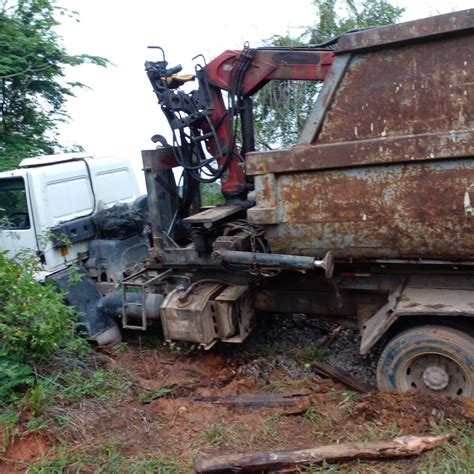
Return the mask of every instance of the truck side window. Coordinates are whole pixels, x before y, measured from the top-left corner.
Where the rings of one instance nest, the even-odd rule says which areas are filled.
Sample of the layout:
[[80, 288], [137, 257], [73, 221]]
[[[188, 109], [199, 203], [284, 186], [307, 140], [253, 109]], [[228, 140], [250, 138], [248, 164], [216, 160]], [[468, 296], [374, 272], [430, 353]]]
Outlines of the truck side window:
[[14, 177], [12, 178], [8, 178], [0, 179], [0, 228], [6, 228], [15, 230], [20, 229], [30, 229], [30, 221], [27, 202], [26, 190], [23, 178], [19, 177]]

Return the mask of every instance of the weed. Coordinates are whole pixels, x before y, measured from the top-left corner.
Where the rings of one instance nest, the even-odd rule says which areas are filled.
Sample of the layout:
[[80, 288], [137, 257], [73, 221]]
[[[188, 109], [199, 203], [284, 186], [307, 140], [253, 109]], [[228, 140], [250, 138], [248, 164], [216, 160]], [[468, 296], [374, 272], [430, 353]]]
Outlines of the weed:
[[0, 447], [0, 454], [5, 452], [14, 435], [14, 431], [15, 427], [19, 420], [20, 414], [19, 412], [10, 407], [6, 409], [0, 413], [0, 421], [2, 429], [2, 444]]
[[145, 404], [150, 403], [154, 400], [158, 398], [162, 397], [172, 392], [178, 388], [178, 386], [176, 385], [168, 385], [170, 386], [165, 386], [159, 389], [159, 390], [148, 392], [142, 393], [139, 397], [140, 402]]
[[120, 450], [121, 447], [119, 443], [115, 441], [111, 441], [103, 445], [101, 451], [105, 454], [106, 466], [105, 468], [97, 470], [97, 473], [105, 472], [109, 473], [120, 472], [124, 463], [126, 459]]
[[326, 361], [330, 353], [329, 349], [326, 347], [315, 346], [311, 346], [306, 348], [302, 351], [301, 356], [303, 362], [309, 363], [315, 361], [323, 362]]
[[27, 428], [27, 432], [30, 433], [40, 432], [41, 431], [48, 427], [50, 421], [47, 417], [41, 416], [37, 417], [36, 417], [29, 419], [26, 426]]
[[342, 399], [337, 405], [342, 415], [348, 415], [350, 412], [353, 406], [357, 396], [356, 392], [350, 391], [341, 391]]
[[115, 352], [119, 353], [123, 353], [127, 350], [128, 344], [124, 341], [120, 341], [116, 343], [115, 342], [114, 348]]
[[331, 432], [331, 428], [333, 420], [330, 414], [326, 412], [319, 412], [315, 407], [311, 407], [304, 413], [303, 417], [307, 420], [311, 422], [313, 426], [313, 435], [316, 437], [323, 437], [327, 438], [329, 433]]
[[204, 431], [204, 435], [207, 442], [213, 446], [218, 446], [224, 443], [223, 435], [223, 427], [220, 423], [216, 423], [210, 428]]
[[277, 355], [284, 353], [284, 349], [282, 348], [281, 344], [278, 343], [273, 341], [269, 341], [261, 345], [261, 346], [259, 350], [259, 355], [262, 357], [267, 357]]
[[38, 380], [34, 386], [28, 390], [22, 400], [22, 404], [25, 409], [30, 412], [34, 417], [38, 417], [44, 414], [45, 411], [52, 402], [52, 396], [54, 388], [47, 378], [46, 380]]

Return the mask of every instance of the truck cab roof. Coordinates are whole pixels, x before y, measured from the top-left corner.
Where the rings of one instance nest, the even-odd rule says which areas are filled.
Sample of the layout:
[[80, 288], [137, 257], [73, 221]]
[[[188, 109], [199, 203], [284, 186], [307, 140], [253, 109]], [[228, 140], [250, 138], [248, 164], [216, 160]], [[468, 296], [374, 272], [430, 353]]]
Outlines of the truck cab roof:
[[83, 160], [87, 158], [91, 159], [93, 158], [90, 154], [84, 153], [60, 153], [62, 154], [46, 155], [42, 155], [34, 157], [26, 158], [21, 161], [19, 165], [20, 168], [28, 168], [38, 166], [43, 166], [70, 161]]

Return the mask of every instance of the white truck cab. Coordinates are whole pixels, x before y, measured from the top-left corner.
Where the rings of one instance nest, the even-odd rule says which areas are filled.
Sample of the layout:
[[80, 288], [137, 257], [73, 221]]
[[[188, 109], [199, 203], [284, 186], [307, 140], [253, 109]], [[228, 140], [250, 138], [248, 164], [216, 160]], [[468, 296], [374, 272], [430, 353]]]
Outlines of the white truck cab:
[[[120, 203], [133, 203], [140, 195], [138, 184], [129, 161], [119, 157], [106, 157], [98, 158], [82, 153], [68, 153], [23, 159], [18, 169], [0, 173], [0, 250], [6, 250], [11, 257], [23, 251], [33, 252], [40, 258], [45, 276], [63, 268], [77, 258], [78, 253], [87, 251], [87, 241], [94, 237], [91, 218], [98, 210], [106, 209]], [[69, 246], [55, 245], [50, 234], [52, 228], [66, 225]]]

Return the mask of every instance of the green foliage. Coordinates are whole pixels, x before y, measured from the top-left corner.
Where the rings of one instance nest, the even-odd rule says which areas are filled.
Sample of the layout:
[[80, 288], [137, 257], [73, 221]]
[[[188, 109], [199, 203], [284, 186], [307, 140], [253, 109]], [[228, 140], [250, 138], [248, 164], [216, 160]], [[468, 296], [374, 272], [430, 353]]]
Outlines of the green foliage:
[[213, 183], [204, 183], [200, 185], [201, 197], [203, 206], [213, 206], [224, 203], [224, 200], [219, 183], [215, 182]]
[[151, 403], [154, 399], [160, 398], [176, 390], [179, 387], [176, 385], [168, 385], [170, 386], [165, 386], [157, 390], [143, 393], [140, 397], [140, 401], [145, 404]]
[[0, 252], [0, 378], [2, 382], [0, 389], [0, 405], [15, 397], [15, 391], [31, 386], [34, 382], [33, 369], [36, 365], [47, 361], [59, 351], [75, 352], [84, 350], [86, 342], [76, 336], [76, 327], [74, 310], [63, 303], [63, 296], [52, 283], [41, 284], [35, 280], [33, 274], [35, 263], [27, 259], [20, 262], [7, 258], [5, 252]]
[[[272, 81], [257, 94], [254, 103], [254, 112], [256, 127], [256, 147], [261, 150], [291, 146], [296, 143], [321, 87], [320, 83], [305, 81]], [[288, 47], [303, 46], [321, 43], [355, 28], [365, 28], [396, 23], [400, 18], [404, 9], [391, 5], [390, 0], [313, 0], [314, 5], [317, 16], [316, 24], [306, 29], [304, 33], [298, 37], [284, 36], [275, 36], [267, 41], [267, 45]]]
[[17, 398], [17, 394], [16, 392], [30, 386], [34, 383], [34, 379], [31, 365], [17, 361], [11, 358], [0, 355], [0, 377], [1, 381], [0, 388], [0, 406], [12, 399]]
[[63, 107], [67, 98], [74, 95], [73, 89], [85, 85], [75, 82], [65, 82], [64, 77], [65, 66], [77, 66], [84, 63], [89, 63], [104, 66], [108, 63], [104, 58], [86, 55], [69, 55], [61, 44], [61, 39], [54, 29], [58, 24], [57, 17], [67, 14], [66, 10], [56, 6], [54, 0], [4, 0], [0, 5], [0, 154], [3, 158], [0, 162], [0, 170], [14, 168], [23, 157], [53, 153], [58, 145], [56, 131], [57, 124], [67, 119]]
[[303, 361], [309, 363], [315, 361], [325, 362], [330, 355], [330, 351], [328, 347], [312, 346], [304, 348], [301, 355]]

